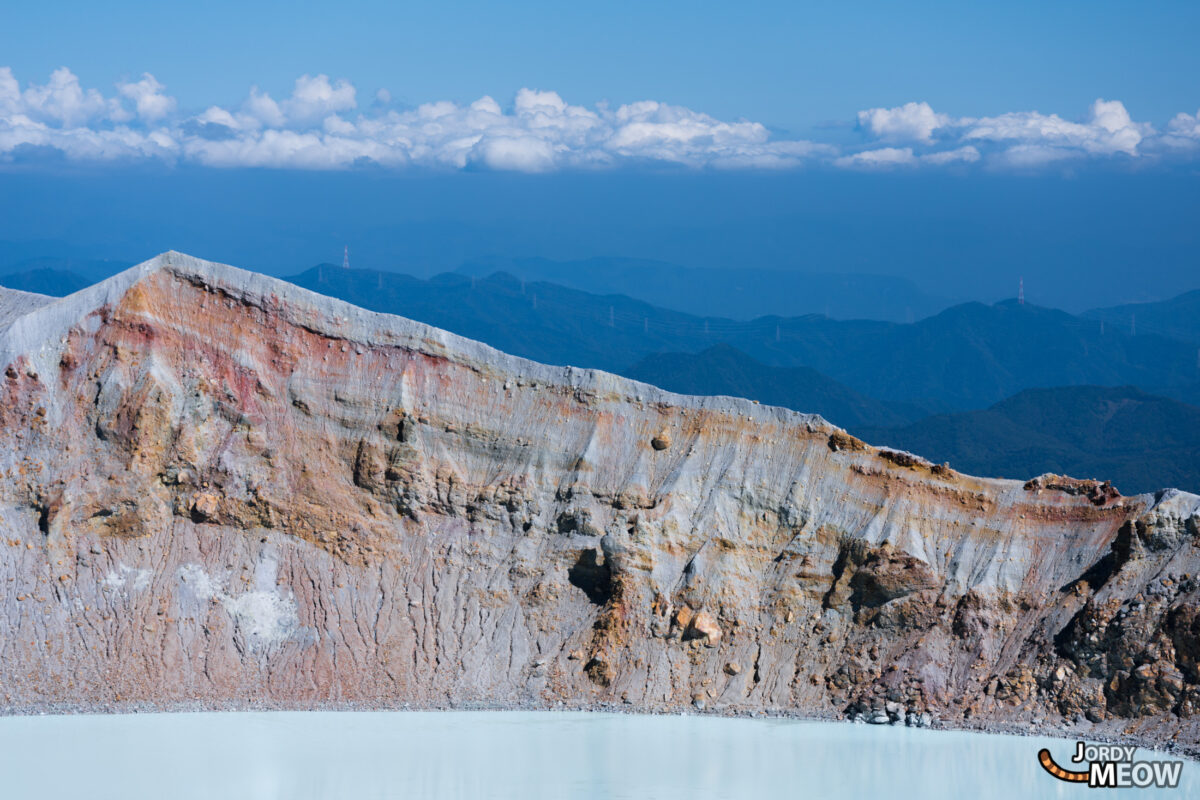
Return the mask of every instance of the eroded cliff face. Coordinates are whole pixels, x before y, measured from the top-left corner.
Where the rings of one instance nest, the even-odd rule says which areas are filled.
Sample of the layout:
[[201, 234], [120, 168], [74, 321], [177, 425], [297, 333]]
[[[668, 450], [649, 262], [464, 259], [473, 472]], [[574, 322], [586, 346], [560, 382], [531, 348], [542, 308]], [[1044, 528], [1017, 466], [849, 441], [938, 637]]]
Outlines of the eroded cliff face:
[[1199, 497], [1172, 491], [1126, 499], [1103, 485], [1047, 476], [1029, 483], [979, 479], [863, 444], [820, 419], [732, 399], [681, 397], [603, 373], [544, 367], [407, 320], [370, 313], [249, 273], [168, 253], [93, 288], [18, 316], [0, 337], [4, 400], [0, 407], [0, 678], [6, 708], [273, 704], [626, 704], [637, 709], [706, 709], [920, 720], [923, 713], [950, 725], [1065, 721], [1087, 732], [1137, 735], [1194, 749], [1200, 741]]

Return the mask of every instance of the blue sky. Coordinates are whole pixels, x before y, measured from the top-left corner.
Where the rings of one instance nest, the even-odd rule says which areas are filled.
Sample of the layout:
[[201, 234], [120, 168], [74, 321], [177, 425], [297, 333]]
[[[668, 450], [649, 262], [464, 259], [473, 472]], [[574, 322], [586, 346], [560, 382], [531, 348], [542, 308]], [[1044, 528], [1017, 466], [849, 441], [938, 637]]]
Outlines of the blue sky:
[[25, 4], [6, 11], [0, 49], [0, 159], [25, 162], [58, 152], [75, 161], [157, 160], [223, 167], [344, 168], [369, 162], [394, 167], [474, 168], [530, 172], [650, 164], [746, 169], [786, 169], [819, 164], [851, 169], [984, 168], [1037, 170], [1107, 160], [1130, 166], [1193, 164], [1200, 153], [1199, 49], [1191, 39], [1200, 17], [1193, 2], [1040, 4], [904, 3], [403, 4], [359, 1], [334, 4], [118, 3], [99, 13], [84, 3]]
[[1200, 4], [1170, 0], [1150, 2], [873, 2], [528, 2], [296, 2], [252, 3], [217, 0], [205, 3], [119, 2], [99, 7], [87, 2], [9, 3], [0, 30], [0, 59], [23, 80], [44, 81], [54, 68], [68, 66], [89, 86], [105, 87], [148, 71], [194, 108], [237, 102], [253, 83], [278, 96], [304, 73], [349, 79], [368, 97], [381, 87], [411, 105], [444, 99], [468, 103], [487, 93], [505, 104], [522, 87], [554, 90], [576, 105], [654, 99], [691, 108], [724, 119], [748, 118], [803, 135], [822, 123], [846, 123], [859, 109], [922, 101], [953, 115], [979, 116], [1026, 110], [1081, 116], [1096, 97], [1122, 100], [1136, 118], [1161, 124], [1179, 112], [1195, 113], [1200, 104], [1195, 76], [1200, 75]]
[[649, 257], [689, 264], [899, 274], [947, 296], [998, 299], [1024, 274], [1031, 299], [1071, 308], [1161, 297], [1200, 286], [1200, 45], [1200, 4], [1194, 2], [910, 3], [383, 3], [337, 3], [80, 3], [9, 4], [0, 34], [0, 269], [30, 255], [70, 254], [136, 260], [170, 247], [282, 273], [336, 258], [347, 242], [361, 264], [427, 274], [479, 256]]

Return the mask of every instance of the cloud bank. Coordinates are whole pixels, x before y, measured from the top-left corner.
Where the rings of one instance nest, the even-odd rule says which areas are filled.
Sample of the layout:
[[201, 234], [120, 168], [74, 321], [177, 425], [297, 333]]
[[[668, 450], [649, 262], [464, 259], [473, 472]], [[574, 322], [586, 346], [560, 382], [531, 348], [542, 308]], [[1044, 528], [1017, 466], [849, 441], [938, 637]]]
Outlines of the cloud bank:
[[1070, 160], [1190, 160], [1200, 153], [1200, 114], [1179, 113], [1161, 132], [1148, 123], [1134, 121], [1121, 101], [1097, 100], [1079, 122], [1034, 111], [1010, 112], [986, 118], [953, 117], [922, 102], [859, 111], [856, 118], [862, 141], [857, 147], [775, 137], [760, 123], [746, 120], [726, 121], [692, 109], [649, 100], [614, 107], [570, 105], [556, 92], [521, 88], [507, 108], [487, 95], [467, 105], [442, 100], [404, 109], [393, 108], [389, 91], [380, 89], [366, 108], [360, 106], [355, 85], [323, 75], [298, 77], [289, 96], [278, 99], [254, 86], [239, 104], [186, 110], [151, 73], [117, 84], [113, 93], [83, 87], [69, 68], [56, 69], [45, 83], [21, 85], [9, 67], [0, 68], [0, 163], [50, 156], [82, 162], [158, 161], [222, 167], [341, 169], [370, 164], [391, 168], [421, 167], [542, 172], [564, 169], [596, 169], [639, 164], [670, 164], [690, 168], [735, 169], [789, 169], [811, 164], [861, 170], [967, 167], [975, 164], [1006, 169], [1036, 169]]

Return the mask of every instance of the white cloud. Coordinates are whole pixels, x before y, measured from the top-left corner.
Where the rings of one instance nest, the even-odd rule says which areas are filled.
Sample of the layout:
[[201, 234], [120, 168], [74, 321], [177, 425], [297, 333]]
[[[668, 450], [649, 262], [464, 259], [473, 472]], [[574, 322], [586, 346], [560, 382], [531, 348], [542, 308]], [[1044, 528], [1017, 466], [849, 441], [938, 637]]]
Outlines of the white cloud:
[[950, 123], [948, 115], [935, 113], [929, 104], [924, 102], [909, 102], [902, 106], [891, 108], [874, 108], [858, 112], [858, 122], [860, 127], [882, 140], [889, 141], [910, 141], [928, 143], [933, 140], [933, 131]]
[[52, 73], [48, 82], [43, 85], [32, 85], [20, 94], [20, 106], [24, 114], [33, 119], [60, 124], [65, 127], [81, 126], [98, 118], [108, 117], [119, 110], [119, 104], [114, 100], [104, 98], [98, 90], [82, 88], [77, 77], [68, 68], [62, 67]]
[[[10, 68], [0, 68], [0, 160], [10, 157], [22, 148], [57, 150], [72, 160], [87, 161], [137, 160], [149, 158], [171, 158], [178, 145], [174, 137], [168, 130], [145, 128], [135, 130], [123, 124], [133, 118], [117, 98], [106, 98], [96, 89], [84, 89], [75, 75], [65, 67], [54, 71], [46, 84], [32, 84], [22, 91]], [[161, 88], [151, 76], [145, 75], [142, 84], [156, 95]]]
[[1134, 122], [1121, 102], [1098, 100], [1093, 103], [1088, 119], [1081, 123], [1067, 121], [1054, 114], [1046, 115], [1035, 112], [1018, 112], [972, 120], [962, 120], [961, 124], [966, 128], [962, 138], [969, 140], [1012, 141], [1023, 145], [1066, 148], [1094, 155], [1110, 155], [1121, 153], [1131, 156], [1139, 155], [1138, 148], [1145, 137], [1153, 133], [1153, 128], [1147, 124]]
[[490, 96], [484, 96], [471, 104], [470, 109], [478, 112], [499, 115], [503, 113], [501, 108], [497, 102]]
[[312, 77], [306, 74], [296, 80], [292, 96], [281, 104], [290, 121], [302, 123], [322, 119], [331, 114], [356, 108], [356, 89], [348, 82], [342, 79], [333, 84], [326, 75], [322, 74]]
[[380, 89], [371, 108], [359, 112], [355, 86], [322, 74], [300, 76], [289, 97], [278, 100], [255, 85], [239, 107], [212, 106], [192, 115], [176, 115], [177, 102], [151, 74], [118, 85], [115, 97], [107, 98], [95, 89], [85, 90], [66, 68], [55, 72], [47, 84], [22, 90], [10, 69], [0, 69], [0, 159], [11, 158], [21, 145], [57, 149], [72, 159], [162, 158], [219, 166], [264, 166], [337, 170], [367, 161], [395, 168], [409, 165], [536, 172], [564, 168], [596, 168], [634, 162], [666, 162], [692, 167], [780, 169], [833, 157], [835, 148], [810, 142], [774, 140], [762, 124], [748, 121], [723, 121], [690, 109], [652, 101], [589, 108], [571, 104], [553, 90], [520, 89], [508, 111], [487, 95], [466, 106], [448, 101], [429, 102], [407, 111], [391, 109], [391, 93]]
[[1073, 148], [1041, 144], [1016, 144], [996, 153], [993, 157], [994, 161], [1003, 166], [1024, 169], [1035, 169], [1055, 163], [1085, 157], [1082, 152]]
[[921, 156], [920, 161], [925, 164], [936, 165], [943, 165], [955, 163], [972, 163], [980, 160], [981, 154], [975, 146], [967, 145], [956, 149], [933, 152]]
[[547, 117], [557, 117], [568, 111], [569, 107], [555, 91], [542, 91], [524, 88], [518, 92], [514, 102], [514, 110], [519, 115], [543, 115]]
[[95, 130], [87, 127], [57, 128], [24, 116], [17, 115], [0, 122], [0, 158], [11, 155], [22, 147], [51, 148], [60, 151], [68, 158], [79, 161], [108, 161], [152, 159], [173, 159], [179, 144], [170, 133], [164, 130], [136, 131], [124, 126], [101, 130]]
[[858, 112], [858, 127], [869, 140], [859, 148], [777, 138], [761, 122], [720, 119], [696, 110], [651, 100], [587, 107], [572, 104], [553, 90], [521, 88], [508, 109], [488, 95], [467, 104], [439, 100], [404, 109], [396, 107], [388, 90], [378, 90], [368, 108], [359, 109], [354, 85], [322, 74], [300, 76], [288, 96], [278, 100], [254, 85], [241, 103], [186, 112], [151, 73], [117, 84], [112, 95], [85, 88], [67, 67], [56, 70], [46, 83], [22, 86], [9, 68], [0, 67], [0, 161], [34, 157], [55, 149], [71, 160], [90, 161], [155, 159], [223, 167], [249, 166], [306, 169], [344, 169], [368, 162], [390, 168], [422, 167], [540, 172], [562, 169], [596, 169], [647, 163], [718, 169], [791, 169], [811, 164], [856, 169], [934, 168], [979, 163], [1004, 168], [1036, 169], [1067, 160], [1126, 158], [1195, 158], [1200, 152], [1200, 112], [1175, 116], [1160, 135], [1150, 124], [1134, 121], [1122, 102], [1097, 100], [1080, 122], [1034, 111], [1018, 111], [980, 118], [954, 117], [921, 102]]
[[[1200, 147], [1200, 109], [1195, 114], [1179, 113], [1167, 124], [1167, 131], [1163, 138], [1167, 147], [1188, 149]], [[0, 87], [0, 103], [2, 103], [3, 89]]]
[[[1134, 121], [1122, 102], [1098, 99], [1092, 105], [1083, 121], [1072, 121], [1055, 114], [1045, 114], [1035, 111], [1020, 111], [979, 118], [956, 117], [936, 112], [926, 103], [910, 103], [893, 108], [874, 108], [858, 113], [859, 127], [881, 142], [912, 142], [930, 146], [930, 152], [913, 155], [913, 161], [929, 165], [986, 160], [1000, 166], [1031, 168], [1069, 159], [1085, 158], [1140, 157], [1168, 143], [1151, 125]], [[871, 148], [860, 154], [862, 158], [844, 157], [843, 162], [853, 166], [899, 162], [900, 156], [887, 153], [886, 148], [876, 157]]]
[[256, 134], [216, 140], [195, 138], [183, 141], [181, 155], [187, 160], [218, 167], [263, 167], [313, 169], [336, 169], [350, 166], [360, 159], [370, 159], [381, 163], [397, 165], [404, 163], [402, 157], [397, 158], [378, 143], [313, 132], [269, 129]]
[[211, 106], [202, 113], [194, 118], [197, 121], [208, 124], [217, 124], [235, 130], [241, 128], [242, 124], [231, 112], [217, 106]]
[[267, 93], [263, 92], [256, 86], [252, 86], [248, 97], [242, 107], [245, 115], [259, 124], [274, 127], [281, 127], [286, 123], [286, 119], [279, 105]]
[[1200, 109], [1193, 116], [1185, 113], [1179, 113], [1168, 123], [1168, 130], [1172, 133], [1192, 137], [1200, 138]]
[[834, 163], [838, 166], [876, 169], [883, 168], [891, 168], [899, 166], [910, 166], [917, 163], [917, 159], [912, 148], [901, 148], [888, 147], [864, 151], [839, 158]]
[[155, 121], [161, 119], [174, 110], [176, 103], [175, 99], [161, 92], [165, 87], [161, 84], [149, 73], [144, 73], [141, 81], [118, 84], [117, 88], [120, 93], [134, 102], [138, 118], [148, 121]]
[[972, 163], [980, 160], [981, 155], [976, 147], [968, 145], [954, 149], [939, 151], [919, 155], [910, 147], [901, 148], [889, 147], [867, 150], [835, 159], [835, 165], [845, 167], [873, 169], [885, 169], [899, 167], [910, 167], [920, 165], [940, 166], [957, 163]]
[[9, 67], [0, 67], [0, 113], [6, 117], [18, 113], [22, 106], [22, 99], [19, 84]]
[[507, 136], [487, 137], [478, 141], [470, 151], [467, 161], [494, 169], [527, 172], [544, 172], [554, 168], [556, 155], [553, 146], [545, 140], [530, 136], [511, 138]]

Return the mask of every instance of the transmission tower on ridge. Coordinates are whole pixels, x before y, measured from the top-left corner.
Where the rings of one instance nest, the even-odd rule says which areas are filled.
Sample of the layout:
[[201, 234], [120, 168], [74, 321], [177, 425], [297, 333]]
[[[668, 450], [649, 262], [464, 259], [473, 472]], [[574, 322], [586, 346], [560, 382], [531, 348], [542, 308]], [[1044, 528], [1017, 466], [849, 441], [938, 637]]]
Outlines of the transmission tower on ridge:
[[1020, 305], [1024, 305], [1025, 301], [1024, 294], [1023, 281], [1023, 277], [1019, 277], [1019, 289], [1018, 300]]
[[350, 266], [348, 251], [348, 245], [344, 247], [343, 269], [348, 270]]

